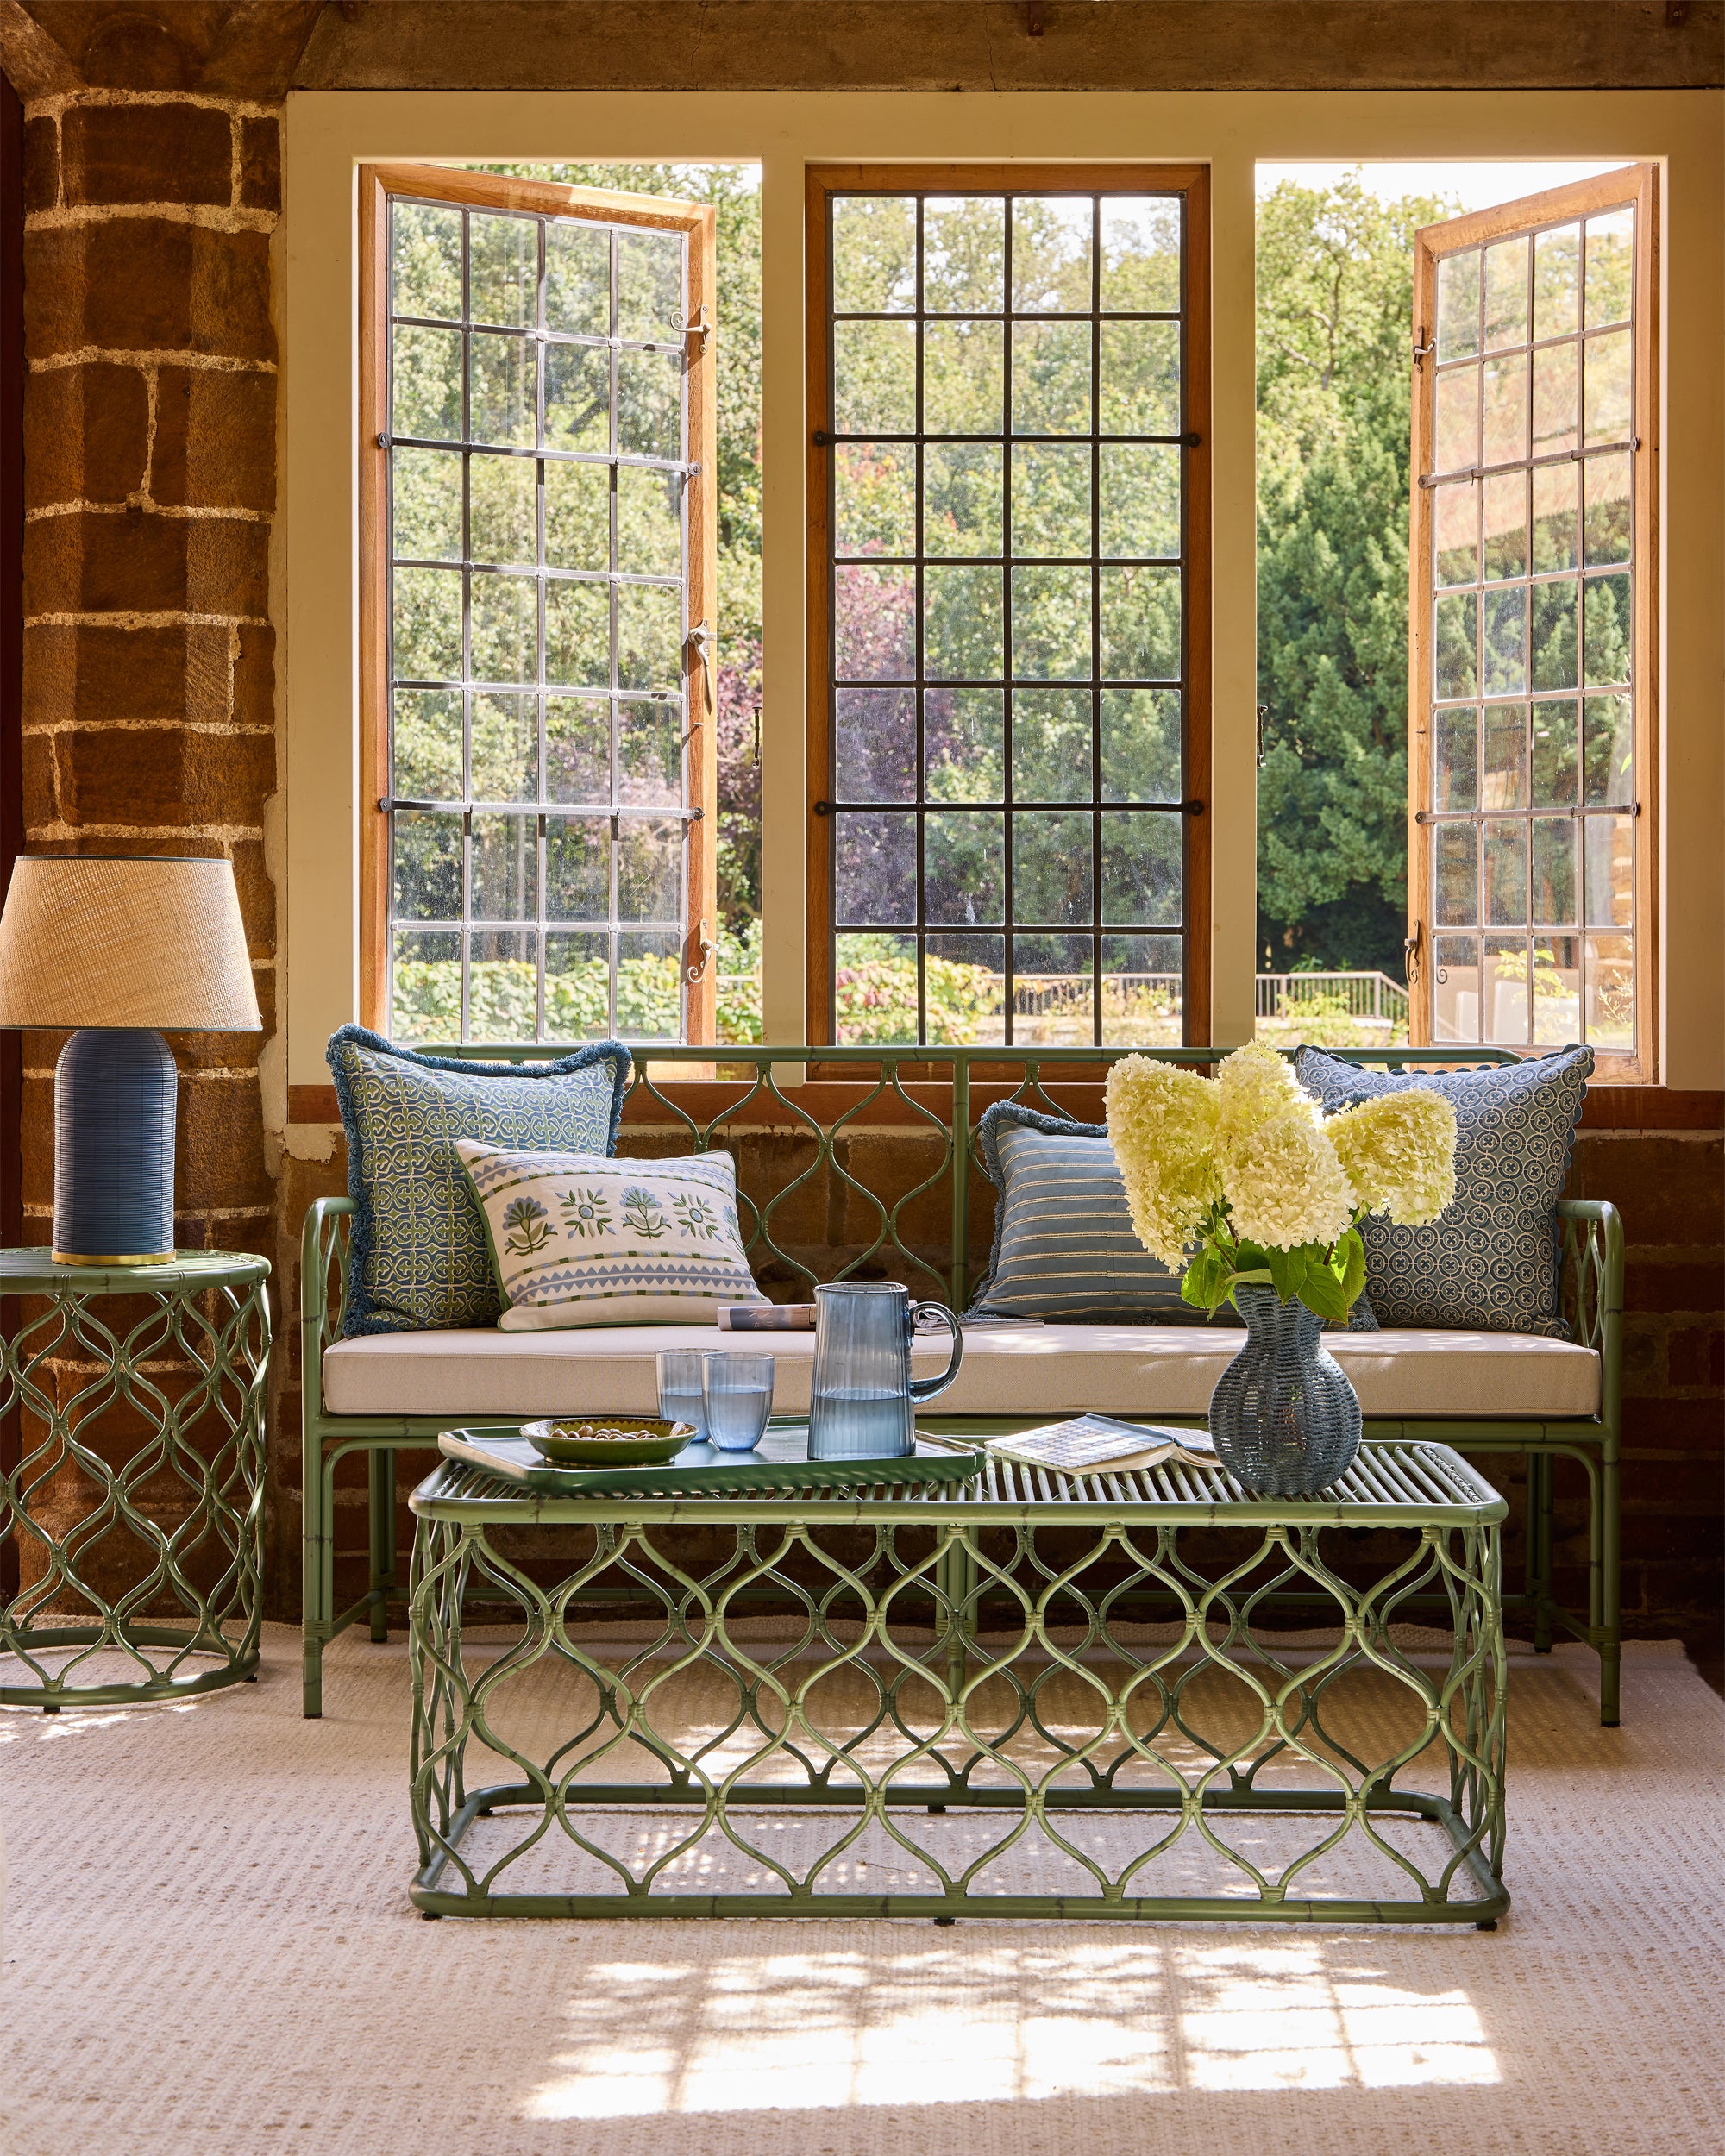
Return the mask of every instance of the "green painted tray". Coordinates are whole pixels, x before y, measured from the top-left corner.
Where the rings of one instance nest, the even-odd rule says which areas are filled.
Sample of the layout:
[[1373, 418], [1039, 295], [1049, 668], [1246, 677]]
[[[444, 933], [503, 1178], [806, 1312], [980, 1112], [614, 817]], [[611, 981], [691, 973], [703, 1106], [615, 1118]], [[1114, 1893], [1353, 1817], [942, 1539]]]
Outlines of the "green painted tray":
[[718, 1495], [745, 1489], [870, 1489], [893, 1484], [957, 1482], [982, 1471], [985, 1454], [963, 1440], [938, 1443], [919, 1438], [917, 1452], [901, 1458], [810, 1462], [807, 1456], [808, 1423], [798, 1421], [772, 1424], [752, 1452], [726, 1455], [704, 1442], [691, 1445], [668, 1463], [657, 1467], [573, 1468], [553, 1466], [514, 1426], [478, 1426], [444, 1432], [437, 1439], [445, 1457], [482, 1469], [506, 1482], [549, 1495], [604, 1495], [651, 1496]]

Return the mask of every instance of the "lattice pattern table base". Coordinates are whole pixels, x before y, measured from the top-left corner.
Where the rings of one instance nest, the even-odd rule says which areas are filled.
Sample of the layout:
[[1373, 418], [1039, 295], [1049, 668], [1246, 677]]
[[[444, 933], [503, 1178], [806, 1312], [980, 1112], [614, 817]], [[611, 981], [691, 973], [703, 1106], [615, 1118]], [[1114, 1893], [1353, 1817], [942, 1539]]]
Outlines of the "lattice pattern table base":
[[12, 1457], [0, 1451], [0, 1541], [16, 1544], [22, 1583], [0, 1610], [0, 1703], [58, 1710], [62, 1703], [133, 1705], [205, 1692], [253, 1678], [258, 1665], [263, 1473], [263, 1404], [271, 1338], [265, 1258], [241, 1254], [182, 1250], [172, 1262], [146, 1268], [55, 1266], [45, 1250], [0, 1250], [0, 1296], [32, 1298], [0, 1338], [0, 1414], [18, 1426]]
[[[411, 1897], [425, 1915], [982, 1916], [1494, 1924], [1503, 1910], [1504, 1664], [1499, 1583], [1501, 1498], [1441, 1446], [1369, 1446], [1339, 1489], [1315, 1501], [1253, 1501], [1223, 1476], [1176, 1470], [1057, 1481], [1003, 1462], [953, 1490], [593, 1502], [528, 1497], [474, 1470], [447, 1464], [421, 1487], [410, 1620], [415, 1705], [411, 1804], [422, 1860]], [[1294, 1584], [1328, 1599], [1327, 1639], [1299, 1648], [1262, 1626], [1266, 1596]], [[1446, 1652], [1414, 1656], [1393, 1638], [1416, 1594], [1447, 1599]], [[1341, 1576], [1348, 1528], [1393, 1529], [1394, 1557], [1367, 1587]], [[463, 1630], [463, 1608], [517, 1610], [512, 1626]], [[595, 1604], [626, 1588], [631, 1623], [594, 1619]], [[756, 1614], [763, 1588], [786, 1614]], [[1215, 1528], [1236, 1530], [1219, 1565]]]

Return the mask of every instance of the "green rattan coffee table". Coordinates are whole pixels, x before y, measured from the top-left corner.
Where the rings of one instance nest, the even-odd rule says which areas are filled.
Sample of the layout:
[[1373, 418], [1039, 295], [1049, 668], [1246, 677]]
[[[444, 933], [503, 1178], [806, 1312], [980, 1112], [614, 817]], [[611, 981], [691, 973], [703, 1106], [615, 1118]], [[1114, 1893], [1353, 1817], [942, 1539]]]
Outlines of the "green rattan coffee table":
[[[982, 1476], [946, 1488], [680, 1498], [540, 1496], [448, 1460], [419, 1486], [409, 1631], [414, 1692], [411, 1803], [421, 1861], [410, 1896], [423, 1915], [1046, 1916], [1470, 1924], [1490, 1929], [1504, 1909], [1504, 1679], [1499, 1534], [1506, 1502], [1448, 1448], [1403, 1441], [1367, 1446], [1338, 1488], [1311, 1502], [1252, 1499], [1222, 1472], [1178, 1468], [1068, 1479], [994, 1459]], [[1265, 1597], [1292, 1582], [1328, 1598], [1326, 1634], [1266, 1632]], [[1448, 1629], [1408, 1633], [1411, 1596], [1445, 1596]]]
[[0, 1297], [32, 1299], [5, 1307], [0, 1342], [0, 1548], [16, 1571], [0, 1591], [0, 1703], [57, 1710], [62, 1704], [137, 1704], [207, 1691], [254, 1677], [258, 1664], [264, 1394], [271, 1336], [266, 1285], [271, 1265], [259, 1256], [191, 1250], [149, 1268], [56, 1266], [45, 1249], [0, 1250]]

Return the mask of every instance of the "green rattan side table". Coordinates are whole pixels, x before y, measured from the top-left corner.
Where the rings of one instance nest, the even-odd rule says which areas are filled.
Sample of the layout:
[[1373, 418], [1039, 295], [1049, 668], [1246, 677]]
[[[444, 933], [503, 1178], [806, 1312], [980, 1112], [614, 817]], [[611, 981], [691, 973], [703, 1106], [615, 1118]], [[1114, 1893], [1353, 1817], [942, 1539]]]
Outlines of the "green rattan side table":
[[[1451, 1450], [1432, 1443], [1368, 1445], [1339, 1486], [1310, 1501], [1252, 1498], [1223, 1471], [1176, 1466], [1064, 1479], [995, 1457], [978, 1477], [939, 1488], [663, 1497], [537, 1496], [451, 1459], [419, 1486], [409, 1620], [414, 1702], [411, 1804], [421, 1862], [410, 1896], [423, 1915], [1059, 1917], [1495, 1925], [1504, 1908], [1505, 1671], [1500, 1573], [1503, 1499]], [[1272, 1596], [1293, 1584], [1324, 1600], [1315, 1631], [1271, 1631]]]
[[32, 1300], [0, 1309], [0, 1548], [12, 1565], [0, 1610], [0, 1703], [57, 1710], [62, 1704], [143, 1703], [212, 1690], [254, 1677], [259, 1653], [264, 1393], [271, 1338], [265, 1257], [191, 1250], [159, 1266], [76, 1268], [53, 1264], [46, 1249], [0, 1250], [0, 1298]]

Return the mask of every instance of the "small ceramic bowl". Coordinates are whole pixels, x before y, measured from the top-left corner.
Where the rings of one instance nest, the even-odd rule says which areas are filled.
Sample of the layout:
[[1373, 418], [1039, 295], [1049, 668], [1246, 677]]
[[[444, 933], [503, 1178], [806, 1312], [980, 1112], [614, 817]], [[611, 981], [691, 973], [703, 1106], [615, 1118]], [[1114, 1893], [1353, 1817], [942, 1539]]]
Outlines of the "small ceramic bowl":
[[521, 1433], [548, 1459], [561, 1464], [594, 1466], [666, 1464], [697, 1435], [693, 1425], [656, 1418], [628, 1417], [612, 1421], [579, 1420], [542, 1420], [524, 1424]]

